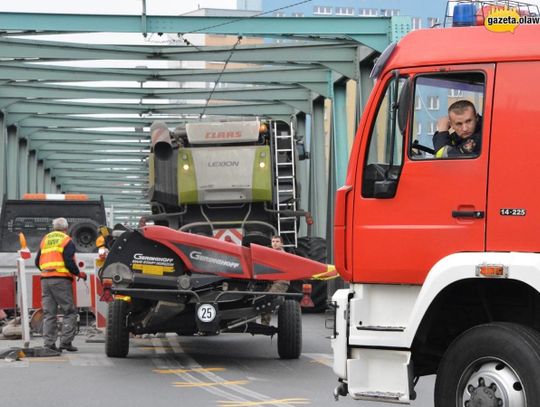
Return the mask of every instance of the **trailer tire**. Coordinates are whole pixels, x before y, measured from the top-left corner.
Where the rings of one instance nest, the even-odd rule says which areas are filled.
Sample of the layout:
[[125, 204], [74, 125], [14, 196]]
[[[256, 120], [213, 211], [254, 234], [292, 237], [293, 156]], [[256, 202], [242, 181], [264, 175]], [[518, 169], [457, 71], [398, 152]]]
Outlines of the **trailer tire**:
[[[327, 258], [327, 247], [325, 239], [318, 237], [300, 237], [297, 241], [297, 245], [296, 254], [302, 257], [326, 264]], [[307, 313], [317, 313], [324, 312], [327, 307], [327, 300], [328, 296], [327, 289], [327, 285], [326, 281], [309, 280], [309, 282], [312, 286], [311, 298], [314, 304], [314, 307], [303, 308], [303, 311]], [[301, 285], [303, 281], [293, 282], [292, 287], [294, 292], [302, 292], [302, 288]]]
[[126, 357], [129, 351], [129, 331], [127, 325], [127, 320], [129, 304], [128, 302], [121, 300], [115, 300], [109, 304], [106, 337], [106, 355], [109, 357], [113, 357], [122, 358]]
[[537, 382], [540, 375], [540, 334], [535, 330], [525, 326], [513, 323], [496, 322], [476, 326], [466, 331], [453, 341], [444, 355], [439, 366], [435, 386], [435, 407], [452, 407], [469, 405], [474, 405], [524, 407], [540, 406], [540, 387]]
[[76, 224], [70, 229], [69, 233], [76, 248], [76, 251], [80, 253], [90, 253], [96, 251], [96, 245], [95, 243], [98, 236], [98, 229], [99, 225], [95, 222], [91, 220], [87, 220]]
[[302, 328], [301, 311], [299, 303], [294, 300], [285, 300], [280, 306], [278, 310], [278, 353], [281, 359], [298, 359], [301, 353], [302, 347]]

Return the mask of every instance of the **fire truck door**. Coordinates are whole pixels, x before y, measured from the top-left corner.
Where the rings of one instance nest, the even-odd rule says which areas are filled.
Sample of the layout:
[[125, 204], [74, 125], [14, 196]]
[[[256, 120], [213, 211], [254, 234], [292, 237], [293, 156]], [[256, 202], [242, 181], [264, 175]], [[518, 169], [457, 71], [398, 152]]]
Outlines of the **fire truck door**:
[[[354, 190], [353, 241], [353, 280], [359, 282], [421, 284], [435, 263], [446, 256], [456, 252], [483, 251], [485, 246], [485, 222], [489, 134], [494, 65], [476, 65], [453, 69], [445, 67], [430, 68], [407, 75], [405, 71], [400, 72], [401, 89], [407, 88], [405, 78], [409, 77], [408, 88], [410, 104], [399, 103], [399, 109], [408, 108], [407, 126], [391, 125], [400, 115], [391, 111], [398, 103], [392, 102], [391, 83], [387, 86], [377, 110], [373, 112], [372, 127], [363, 147], [365, 159], [358, 166]], [[472, 115], [476, 126], [478, 145], [475, 152], [463, 154], [459, 149], [460, 140], [457, 134], [448, 134], [449, 140], [457, 140], [456, 149], [446, 149], [446, 155], [436, 154], [434, 142], [438, 121], [442, 127], [448, 117], [448, 108], [456, 101], [469, 101], [475, 108], [478, 115]], [[455, 132], [467, 136], [467, 124], [455, 121]], [[463, 121], [464, 114], [469, 112], [466, 108], [460, 111], [459, 120]], [[390, 83], [396, 77], [385, 79]]]

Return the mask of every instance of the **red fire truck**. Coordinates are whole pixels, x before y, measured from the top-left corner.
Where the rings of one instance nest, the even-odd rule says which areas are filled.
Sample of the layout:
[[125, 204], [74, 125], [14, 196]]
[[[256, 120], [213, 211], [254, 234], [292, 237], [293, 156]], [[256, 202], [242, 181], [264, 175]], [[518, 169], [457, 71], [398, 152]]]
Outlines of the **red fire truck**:
[[[335, 263], [340, 274], [351, 286], [334, 294], [335, 322], [333, 337], [334, 369], [340, 381], [334, 395], [349, 395], [355, 399], [409, 404], [415, 397], [414, 387], [419, 377], [436, 373], [435, 407], [507, 407], [540, 406], [540, 195], [536, 189], [536, 179], [540, 177], [540, 25], [518, 25], [513, 32], [493, 32], [482, 26], [423, 30], [414, 31], [382, 53], [373, 71], [377, 79], [359, 127], [351, 155], [346, 183], [337, 193], [335, 221]], [[449, 116], [448, 108], [460, 99], [470, 101], [476, 109], [475, 122], [482, 142], [478, 152], [438, 158], [434, 142], [438, 121]]]

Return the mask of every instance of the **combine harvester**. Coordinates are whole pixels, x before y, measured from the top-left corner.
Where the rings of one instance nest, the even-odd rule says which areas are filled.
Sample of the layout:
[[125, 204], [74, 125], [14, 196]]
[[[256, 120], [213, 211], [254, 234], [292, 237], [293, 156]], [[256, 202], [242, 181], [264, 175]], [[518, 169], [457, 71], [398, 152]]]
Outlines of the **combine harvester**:
[[[301, 312], [299, 302], [293, 298], [301, 297], [302, 281], [327, 272], [325, 243], [323, 239], [310, 237], [298, 238], [299, 217], [305, 217], [311, 223], [310, 213], [299, 209], [296, 175], [297, 143], [287, 124], [275, 122], [270, 132], [257, 121], [249, 122], [205, 123], [188, 124], [187, 129], [171, 132], [163, 122], [152, 125], [153, 152], [150, 158], [150, 194], [153, 214], [145, 219], [136, 231], [127, 230], [120, 234], [104, 231], [110, 252], [100, 272], [102, 282], [116, 297], [109, 307], [106, 351], [108, 356], [125, 357], [129, 350], [129, 334], [175, 332], [181, 335], [210, 335], [226, 332], [244, 332], [253, 334], [278, 335], [278, 352], [281, 358], [298, 358], [301, 352]], [[275, 280], [294, 280], [298, 293], [276, 293], [268, 292]], [[268, 248], [273, 235], [282, 235], [286, 247], [313, 260]], [[257, 317], [278, 309], [278, 327], [257, 324]], [[326, 284], [319, 282], [315, 298], [320, 309], [326, 306]], [[153, 221], [156, 225], [146, 226], [145, 221]]]

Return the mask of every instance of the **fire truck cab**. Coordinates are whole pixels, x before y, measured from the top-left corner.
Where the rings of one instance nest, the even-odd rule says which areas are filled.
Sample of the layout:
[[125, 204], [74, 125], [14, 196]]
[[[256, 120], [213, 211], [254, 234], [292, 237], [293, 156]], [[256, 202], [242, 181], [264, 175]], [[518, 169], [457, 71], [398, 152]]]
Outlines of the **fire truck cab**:
[[[340, 381], [334, 395], [349, 395], [355, 399], [409, 404], [415, 397], [414, 385], [420, 376], [436, 374], [435, 406], [540, 406], [540, 199], [535, 180], [540, 179], [540, 77], [540, 25], [519, 25], [513, 33], [492, 32], [482, 26], [414, 31], [383, 52], [374, 69], [377, 80], [361, 120], [351, 155], [346, 183], [337, 193], [334, 231], [336, 268], [350, 286], [334, 293], [335, 323], [332, 339], [334, 370]], [[468, 100], [475, 106], [481, 141], [479, 152], [439, 158], [432, 142], [439, 118], [448, 116], [447, 107], [459, 100]]]

